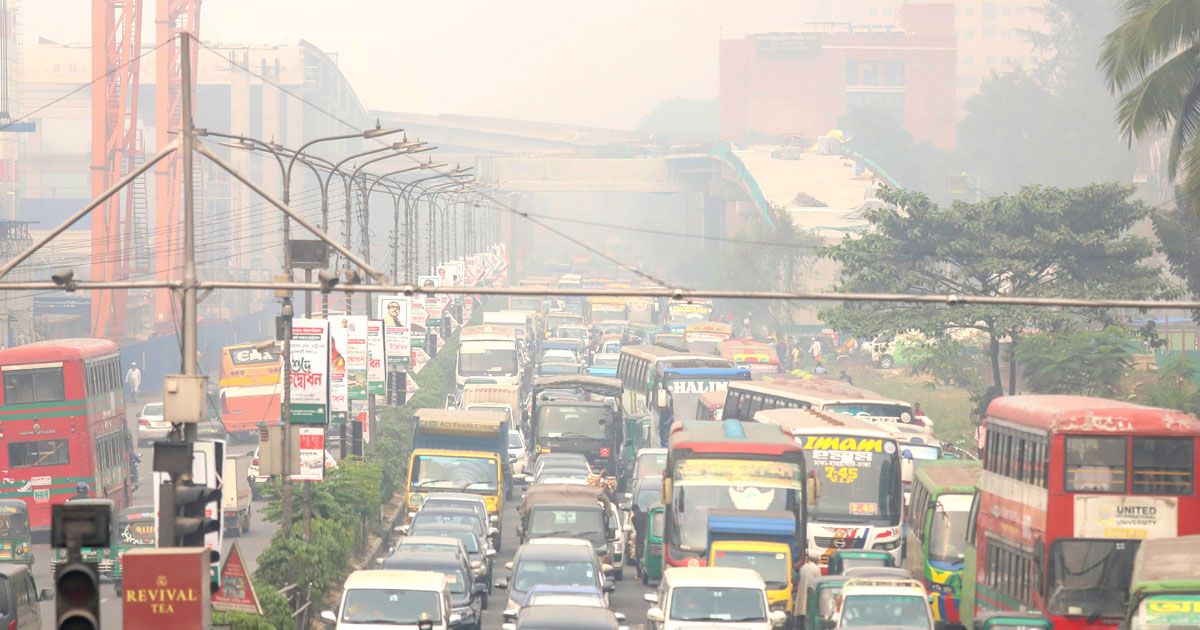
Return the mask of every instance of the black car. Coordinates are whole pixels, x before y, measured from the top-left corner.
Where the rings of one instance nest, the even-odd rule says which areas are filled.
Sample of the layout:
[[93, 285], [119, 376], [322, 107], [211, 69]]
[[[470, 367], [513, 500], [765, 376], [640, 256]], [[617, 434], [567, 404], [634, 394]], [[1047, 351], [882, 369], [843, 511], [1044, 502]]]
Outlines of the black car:
[[457, 613], [461, 619], [460, 627], [480, 630], [482, 623], [481, 610], [486, 607], [487, 593], [487, 585], [482, 576], [475, 578], [465, 561], [452, 553], [430, 552], [415, 552], [404, 550], [384, 560], [379, 568], [387, 570], [411, 570], [432, 571], [445, 574], [449, 579], [450, 600], [453, 613]]
[[616, 630], [624, 628], [619, 623], [614, 613], [609, 609], [572, 606], [543, 605], [524, 608], [518, 613], [515, 624], [504, 624], [504, 629], [521, 630]]

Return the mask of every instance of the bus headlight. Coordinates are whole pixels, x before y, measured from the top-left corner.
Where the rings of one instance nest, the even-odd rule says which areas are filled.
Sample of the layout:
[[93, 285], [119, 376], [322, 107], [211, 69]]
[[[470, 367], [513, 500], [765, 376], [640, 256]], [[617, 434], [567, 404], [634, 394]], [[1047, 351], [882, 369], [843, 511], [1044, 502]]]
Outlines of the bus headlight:
[[878, 542], [874, 544], [873, 549], [878, 550], [889, 551], [897, 549], [901, 544], [899, 539], [894, 540], [882, 542]]

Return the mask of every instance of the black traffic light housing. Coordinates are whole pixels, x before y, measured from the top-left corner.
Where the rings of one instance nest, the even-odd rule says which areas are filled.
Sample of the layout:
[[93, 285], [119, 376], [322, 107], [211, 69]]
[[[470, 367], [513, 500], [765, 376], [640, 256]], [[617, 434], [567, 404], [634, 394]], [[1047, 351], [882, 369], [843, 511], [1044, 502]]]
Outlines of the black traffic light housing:
[[161, 546], [167, 545], [179, 547], [204, 547], [206, 533], [218, 531], [221, 526], [219, 518], [208, 518], [205, 514], [205, 508], [208, 503], [215, 501], [219, 503], [222, 489], [188, 483], [177, 485], [166, 479], [160, 486], [160, 511], [158, 536]]
[[96, 564], [73, 561], [58, 566], [55, 576], [56, 598], [56, 627], [60, 630], [98, 630], [100, 626], [100, 579]]

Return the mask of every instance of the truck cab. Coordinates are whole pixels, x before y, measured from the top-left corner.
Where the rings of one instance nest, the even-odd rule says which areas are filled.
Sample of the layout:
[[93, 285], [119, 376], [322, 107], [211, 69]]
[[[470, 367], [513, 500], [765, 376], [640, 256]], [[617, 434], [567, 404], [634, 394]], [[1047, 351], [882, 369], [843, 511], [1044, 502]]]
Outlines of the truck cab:
[[765, 582], [770, 611], [784, 611], [790, 623], [793, 614], [793, 596], [795, 581], [794, 560], [792, 544], [795, 530], [794, 516], [786, 512], [736, 510], [712, 510], [708, 516], [708, 566], [720, 566], [752, 569], [758, 572]]
[[419, 508], [428, 494], [439, 492], [464, 492], [482, 496], [489, 514], [499, 516], [502, 512], [504, 499], [511, 490], [512, 476], [508, 453], [508, 422], [506, 414], [494, 411], [472, 411], [422, 408], [414, 412], [412, 448], [408, 470], [408, 507], [411, 512]]
[[533, 387], [533, 400], [530, 421], [534, 453], [577, 453], [585, 456], [594, 471], [620, 479], [623, 475], [621, 463], [621, 448], [623, 444], [624, 424], [619, 404], [622, 389], [619, 379], [590, 376], [554, 376], [536, 378]]

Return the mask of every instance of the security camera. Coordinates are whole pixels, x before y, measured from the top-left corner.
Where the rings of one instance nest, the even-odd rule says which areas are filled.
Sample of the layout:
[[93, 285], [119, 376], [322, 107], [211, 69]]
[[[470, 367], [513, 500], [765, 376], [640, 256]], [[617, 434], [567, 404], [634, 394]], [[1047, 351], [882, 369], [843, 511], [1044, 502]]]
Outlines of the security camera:
[[326, 294], [332, 291], [339, 281], [337, 275], [327, 270], [321, 270], [317, 273], [321, 292]]
[[54, 273], [51, 277], [52, 281], [57, 285], [61, 287], [65, 287], [71, 284], [74, 279], [74, 272], [72, 268], [63, 268]]

